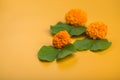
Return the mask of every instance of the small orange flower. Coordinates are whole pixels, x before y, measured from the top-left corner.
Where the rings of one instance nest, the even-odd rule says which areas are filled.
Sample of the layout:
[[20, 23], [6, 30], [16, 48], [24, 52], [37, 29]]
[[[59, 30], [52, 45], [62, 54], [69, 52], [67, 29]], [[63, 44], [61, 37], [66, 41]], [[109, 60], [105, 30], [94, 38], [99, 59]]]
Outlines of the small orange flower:
[[73, 9], [69, 11], [65, 16], [66, 23], [76, 26], [84, 26], [86, 24], [87, 20], [87, 16], [86, 12], [83, 11], [79, 9]]
[[58, 48], [62, 48], [63, 47], [71, 42], [71, 39], [69, 33], [65, 30], [63, 31], [61, 31], [56, 34], [53, 38], [53, 41], [52, 42], [54, 47]]
[[93, 22], [95, 23], [91, 23], [88, 27], [86, 31], [86, 33], [89, 37], [93, 39], [98, 39], [96, 38], [100, 39], [104, 39], [107, 34], [107, 27], [104, 23], [100, 22]]

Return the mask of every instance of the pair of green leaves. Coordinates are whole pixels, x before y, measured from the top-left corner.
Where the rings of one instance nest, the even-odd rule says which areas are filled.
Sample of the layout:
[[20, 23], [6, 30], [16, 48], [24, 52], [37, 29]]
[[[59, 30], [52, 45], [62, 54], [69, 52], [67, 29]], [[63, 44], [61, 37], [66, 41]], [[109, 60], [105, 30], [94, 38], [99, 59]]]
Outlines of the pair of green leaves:
[[55, 25], [53, 27], [52, 25], [50, 29], [52, 34], [54, 35], [55, 34], [59, 32], [60, 31], [65, 30], [72, 36], [80, 36], [82, 34], [86, 31], [86, 27], [82, 26], [76, 26], [76, 27], [65, 23], [59, 22]]
[[52, 46], [44, 46], [40, 49], [38, 53], [38, 57], [40, 60], [47, 61], [54, 61], [56, 59], [61, 59], [69, 55], [74, 53], [75, 51], [76, 53], [76, 49], [74, 45], [70, 44], [66, 45], [64, 48], [60, 49], [55, 48]]
[[106, 49], [111, 46], [111, 42], [107, 42], [109, 41], [107, 39], [95, 40], [88, 38], [86, 38], [82, 40], [76, 40], [73, 44], [76, 48], [78, 50], [86, 50], [97, 51], [101, 51]]

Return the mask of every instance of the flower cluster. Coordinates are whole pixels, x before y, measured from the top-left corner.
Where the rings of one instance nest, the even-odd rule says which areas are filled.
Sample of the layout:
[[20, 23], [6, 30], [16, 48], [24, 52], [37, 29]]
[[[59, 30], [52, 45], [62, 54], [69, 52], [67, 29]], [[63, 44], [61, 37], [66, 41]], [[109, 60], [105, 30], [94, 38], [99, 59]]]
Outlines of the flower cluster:
[[61, 31], [56, 34], [53, 38], [53, 41], [52, 42], [54, 47], [58, 48], [62, 48], [63, 47], [71, 42], [71, 39], [69, 33], [65, 30], [63, 31]]
[[86, 12], [83, 11], [79, 9], [73, 9], [69, 11], [65, 16], [66, 23], [76, 26], [84, 26], [86, 24], [87, 20], [87, 16]]
[[104, 39], [107, 33], [107, 25], [103, 24], [105, 23], [99, 22], [94, 22], [92, 23], [88, 26], [88, 27], [86, 31], [86, 33], [90, 38], [95, 39]]

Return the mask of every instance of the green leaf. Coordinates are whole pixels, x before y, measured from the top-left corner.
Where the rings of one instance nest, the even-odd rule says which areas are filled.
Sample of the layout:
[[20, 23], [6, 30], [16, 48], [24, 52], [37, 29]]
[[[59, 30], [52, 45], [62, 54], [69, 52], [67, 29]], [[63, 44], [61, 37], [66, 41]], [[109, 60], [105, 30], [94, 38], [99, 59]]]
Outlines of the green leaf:
[[102, 39], [100, 40], [94, 40], [94, 43], [90, 49], [92, 51], [99, 51], [104, 50], [110, 47], [112, 43], [110, 41], [109, 43], [107, 39]]
[[56, 58], [59, 52], [60, 51], [52, 46], [44, 46], [39, 50], [38, 54], [38, 58], [41, 60], [46, 61], [54, 61]]
[[73, 43], [75, 47], [79, 50], [86, 50], [90, 49], [93, 44], [94, 40], [87, 38], [86, 38], [82, 40], [77, 40]]
[[61, 22], [59, 22], [55, 25], [50, 27], [51, 33], [54, 34], [58, 33], [60, 31], [65, 30], [69, 32], [71, 29], [72, 28], [71, 25], [66, 24]]
[[50, 30], [52, 34], [55, 34], [59, 32], [60, 31], [64, 30], [68, 31], [68, 33], [72, 36], [78, 36], [82, 34], [86, 31], [86, 27], [82, 26], [73, 26], [65, 23], [59, 22], [55, 25], [50, 27]]
[[70, 34], [72, 36], [78, 36], [82, 34], [86, 31], [86, 27], [80, 26], [82, 27], [77, 26], [79, 27], [75, 27], [71, 29]]
[[76, 53], [76, 48], [73, 46], [75, 45], [69, 44], [67, 45], [63, 48], [61, 50], [57, 57], [57, 59], [61, 59], [64, 58], [69, 55], [74, 53], [75, 51]]

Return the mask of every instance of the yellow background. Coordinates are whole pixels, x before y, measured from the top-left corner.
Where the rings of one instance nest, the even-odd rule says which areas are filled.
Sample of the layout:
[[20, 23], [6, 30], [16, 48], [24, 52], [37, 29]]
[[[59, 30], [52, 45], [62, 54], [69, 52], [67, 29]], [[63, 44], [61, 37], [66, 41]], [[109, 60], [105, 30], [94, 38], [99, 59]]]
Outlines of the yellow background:
[[[120, 26], [120, 0], [0, 0], [0, 80], [80, 80], [84, 79], [91, 80], [89, 79], [95, 80], [99, 79], [104, 80], [110, 79], [113, 80], [120, 79]], [[49, 62], [42, 62], [38, 60], [37, 55], [38, 50], [44, 45], [51, 45], [52, 37], [50, 33], [50, 25], [54, 25], [55, 24], [59, 21], [63, 21], [64, 23], [64, 16], [66, 12], [74, 8], [78, 8], [82, 9], [87, 12], [88, 16], [88, 21], [86, 25], [87, 25], [92, 22], [97, 21], [101, 21], [108, 25], [108, 33], [106, 37], [108, 40], [112, 42], [112, 46], [108, 49], [104, 51], [96, 53], [90, 52], [91, 51], [86, 51], [78, 52], [72, 56], [60, 61], [56, 61], [48, 63]]]

